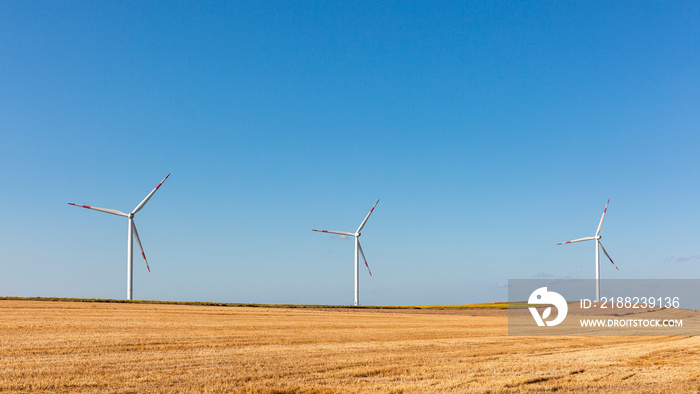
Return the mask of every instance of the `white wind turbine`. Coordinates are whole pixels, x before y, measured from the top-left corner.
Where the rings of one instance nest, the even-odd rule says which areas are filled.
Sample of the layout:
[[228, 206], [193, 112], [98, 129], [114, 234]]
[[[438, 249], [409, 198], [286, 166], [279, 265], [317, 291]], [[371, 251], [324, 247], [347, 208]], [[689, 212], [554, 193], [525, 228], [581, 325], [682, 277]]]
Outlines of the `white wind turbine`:
[[135, 224], [133, 219], [135, 214], [140, 211], [163, 183], [168, 178], [170, 174], [168, 174], [145, 198], [142, 202], [138, 204], [134, 210], [128, 214], [117, 210], [77, 204], [71, 203], [67, 203], [70, 205], [81, 207], [108, 213], [129, 218], [128, 219], [128, 231], [127, 254], [127, 300], [133, 300], [133, 238], [135, 237], [138, 245], [147, 267], [148, 271], [150, 271], [142, 245], [137, 232]]
[[379, 201], [378, 199], [377, 201], [367, 215], [360, 225], [355, 233], [340, 231], [316, 230], [311, 230], [314, 231], [328, 233], [337, 234], [345, 236], [350, 236], [354, 237], [355, 243], [355, 251], [354, 255], [355, 269], [355, 296], [354, 305], [359, 305], [359, 259], [358, 250], [362, 257], [371, 277], [372, 275], [368, 265], [364, 254], [359, 241], [360, 233]]
[[559, 245], [566, 244], [583, 241], [592, 240], [596, 240], [596, 252], [595, 256], [596, 264], [595, 268], [596, 270], [596, 302], [599, 302], [600, 298], [600, 275], [599, 252], [599, 247], [604, 253], [619, 272], [619, 268], [615, 264], [605, 249], [600, 241], [602, 237], [600, 234], [603, 222], [607, 209], [609, 203], [609, 199], [608, 199], [598, 227], [595, 236], [582, 238], [560, 243], [556, 244]]

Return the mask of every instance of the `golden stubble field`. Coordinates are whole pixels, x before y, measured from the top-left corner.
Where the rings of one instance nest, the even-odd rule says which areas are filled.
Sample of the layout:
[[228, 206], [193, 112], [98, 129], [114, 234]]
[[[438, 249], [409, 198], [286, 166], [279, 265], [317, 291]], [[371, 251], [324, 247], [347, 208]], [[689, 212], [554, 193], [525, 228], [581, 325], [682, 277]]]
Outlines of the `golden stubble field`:
[[505, 310], [397, 310], [216, 307], [210, 306], [0, 300], [0, 391], [17, 392], [373, 392], [548, 392], [552, 391], [623, 392], [700, 392], [700, 338], [695, 337], [508, 337]]

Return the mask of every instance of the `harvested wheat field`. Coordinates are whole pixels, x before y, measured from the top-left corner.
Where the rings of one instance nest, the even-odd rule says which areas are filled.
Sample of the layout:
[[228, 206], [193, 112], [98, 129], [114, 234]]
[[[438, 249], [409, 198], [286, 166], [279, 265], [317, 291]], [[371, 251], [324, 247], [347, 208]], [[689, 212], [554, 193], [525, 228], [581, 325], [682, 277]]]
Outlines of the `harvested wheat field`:
[[180, 305], [0, 300], [0, 391], [19, 392], [355, 392], [540, 392], [552, 391], [645, 392], [700, 392], [700, 341], [698, 337], [508, 337], [506, 310], [480, 309], [409, 310], [231, 307]]

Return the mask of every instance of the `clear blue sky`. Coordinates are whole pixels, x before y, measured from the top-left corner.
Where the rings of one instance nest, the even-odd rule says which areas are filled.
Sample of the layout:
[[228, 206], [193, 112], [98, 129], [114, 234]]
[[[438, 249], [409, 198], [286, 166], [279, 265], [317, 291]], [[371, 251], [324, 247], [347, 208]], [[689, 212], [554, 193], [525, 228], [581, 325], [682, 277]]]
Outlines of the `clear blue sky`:
[[298, 2], [172, 2], [2, 1], [0, 9], [0, 295], [125, 298], [127, 219], [69, 206], [70, 202], [131, 211], [168, 172], [173, 174], [135, 219], [152, 271], [135, 254], [134, 298], [149, 299], [276, 303], [351, 304], [353, 299], [353, 241], [310, 231], [314, 228], [354, 231], [376, 200], [381, 199], [360, 238], [374, 276], [361, 269], [361, 304], [453, 304], [507, 299], [506, 280], [548, 277], [588, 279], [594, 277], [594, 242], [555, 246], [557, 242], [593, 235], [607, 198], [611, 199], [602, 233], [604, 244], [621, 270], [601, 260], [602, 278], [697, 278], [700, 274], [700, 152], [700, 3], [693, 1], [659, 2]]

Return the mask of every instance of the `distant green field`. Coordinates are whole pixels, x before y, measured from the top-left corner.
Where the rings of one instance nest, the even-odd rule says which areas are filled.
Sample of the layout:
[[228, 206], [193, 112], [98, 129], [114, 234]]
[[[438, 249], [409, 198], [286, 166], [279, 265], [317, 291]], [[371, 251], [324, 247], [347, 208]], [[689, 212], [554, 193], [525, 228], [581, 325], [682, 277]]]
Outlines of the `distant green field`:
[[231, 303], [188, 301], [168, 301], [146, 300], [134, 300], [110, 299], [78, 298], [44, 297], [0, 297], [0, 300], [15, 300], [38, 301], [63, 302], [82, 302], [105, 303], [129, 303], [152, 304], [190, 305], [205, 306], [242, 307], [288, 308], [349, 308], [372, 309], [456, 309], [489, 308], [503, 309], [508, 307], [527, 305], [524, 303], [514, 303], [504, 302], [450, 305], [384, 305], [380, 306], [364, 305], [359, 306], [349, 305], [326, 305], [304, 304], [268, 304], [246, 303]]
[[482, 308], [508, 308], [509, 304], [508, 302], [497, 302], [495, 303], [486, 303], [468, 304], [446, 305], [421, 305], [399, 306], [395, 306], [398, 308], [406, 308], [429, 309], [451, 309], [455, 308], [459, 309]]

